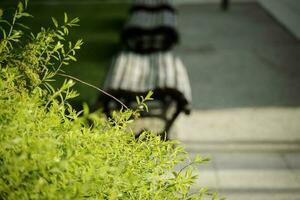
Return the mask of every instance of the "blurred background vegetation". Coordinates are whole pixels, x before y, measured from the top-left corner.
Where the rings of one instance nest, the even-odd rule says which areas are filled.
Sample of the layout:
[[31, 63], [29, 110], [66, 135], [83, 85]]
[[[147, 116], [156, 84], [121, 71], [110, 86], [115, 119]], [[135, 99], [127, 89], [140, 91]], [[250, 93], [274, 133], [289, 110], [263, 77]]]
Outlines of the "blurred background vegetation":
[[[51, 18], [53, 16], [61, 23], [63, 20], [64, 11], [68, 14], [69, 18], [80, 17], [80, 27], [73, 28], [70, 32], [70, 40], [74, 42], [79, 39], [83, 39], [84, 44], [76, 57], [78, 61], [69, 65], [63, 69], [66, 73], [99, 87], [101, 87], [106, 73], [113, 57], [118, 51], [120, 47], [119, 35], [128, 14], [129, 4], [124, 1], [124, 3], [117, 2], [106, 0], [91, 1], [81, 0], [82, 1], [74, 0], [30, 0], [28, 12], [35, 17], [24, 20], [24, 24], [30, 27], [32, 32], [35, 33], [40, 30], [41, 27], [52, 27], [53, 25]], [[86, 102], [91, 105], [96, 101], [99, 93], [94, 89], [78, 83], [74, 87], [81, 95], [72, 102], [72, 103], [75, 108], [81, 108], [83, 102]], [[18, 2], [14, 0], [10, 1], [0, 2], [0, 7], [6, 12], [11, 12]], [[62, 84], [62, 78], [58, 78], [57, 87]]]

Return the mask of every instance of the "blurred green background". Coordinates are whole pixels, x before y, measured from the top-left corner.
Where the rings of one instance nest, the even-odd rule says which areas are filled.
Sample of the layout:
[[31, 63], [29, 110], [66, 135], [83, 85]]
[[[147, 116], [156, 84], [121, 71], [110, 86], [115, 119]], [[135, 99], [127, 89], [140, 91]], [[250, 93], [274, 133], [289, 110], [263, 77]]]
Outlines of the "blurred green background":
[[[71, 29], [69, 39], [74, 42], [79, 39], [83, 39], [84, 44], [78, 52], [76, 57], [78, 61], [64, 67], [63, 69], [66, 73], [99, 87], [101, 87], [113, 57], [119, 51], [120, 47], [119, 35], [128, 14], [129, 3], [121, 3], [109, 1], [97, 1], [83, 0], [79, 1], [71, 0], [56, 1], [48, 0], [33, 0], [29, 2], [28, 12], [34, 16], [34, 18], [29, 18], [22, 21], [31, 28], [33, 33], [35, 33], [39, 31], [41, 27], [53, 27], [51, 16], [55, 17], [61, 23], [63, 20], [64, 11], [68, 14], [69, 18], [80, 17], [80, 26]], [[83, 102], [93, 105], [97, 99], [99, 92], [94, 89], [80, 83], [76, 83], [75, 88], [80, 94], [80, 96], [73, 100], [72, 103], [74, 107], [80, 109]], [[0, 3], [0, 6], [5, 10], [13, 8], [17, 4], [16, 1], [8, 1]], [[58, 78], [58, 82], [54, 84], [57, 88], [61, 83], [63, 78]]]

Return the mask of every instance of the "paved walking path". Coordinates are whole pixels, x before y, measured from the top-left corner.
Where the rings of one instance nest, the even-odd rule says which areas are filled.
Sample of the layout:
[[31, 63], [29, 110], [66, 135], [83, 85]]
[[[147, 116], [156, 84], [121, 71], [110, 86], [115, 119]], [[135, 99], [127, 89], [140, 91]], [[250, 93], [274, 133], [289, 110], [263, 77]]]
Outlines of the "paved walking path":
[[195, 187], [207, 186], [218, 191], [230, 200], [300, 200], [300, 67], [300, 44], [297, 39], [278, 23], [257, 3], [249, 3], [234, 3], [228, 13], [220, 11], [218, 4], [188, 4], [179, 6], [179, 27], [182, 35], [181, 44], [177, 50], [187, 67], [192, 84], [194, 111], [191, 116], [181, 115], [171, 133], [171, 137], [178, 139], [183, 142], [189, 152], [193, 155], [197, 153], [210, 156], [212, 160], [208, 165], [200, 167], [200, 178]]

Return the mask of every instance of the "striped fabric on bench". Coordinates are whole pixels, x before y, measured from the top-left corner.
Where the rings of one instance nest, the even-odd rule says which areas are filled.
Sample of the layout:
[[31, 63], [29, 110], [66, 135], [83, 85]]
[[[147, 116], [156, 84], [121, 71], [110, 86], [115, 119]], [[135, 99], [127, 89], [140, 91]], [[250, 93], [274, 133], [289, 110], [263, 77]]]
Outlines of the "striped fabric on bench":
[[190, 113], [190, 104], [192, 99], [191, 94], [191, 90], [188, 75], [185, 68], [180, 59], [169, 52], [161, 53], [155, 53], [146, 55], [142, 55], [128, 52], [122, 52], [117, 56], [112, 65], [105, 82], [104, 89], [113, 95], [120, 98], [125, 96], [129, 99], [135, 100], [135, 95], [145, 95], [150, 90], [154, 91], [154, 98], [160, 100], [164, 101], [164, 98], [170, 97], [177, 102], [178, 109], [187, 113]]
[[178, 33], [176, 27], [176, 15], [172, 12], [167, 10], [163, 10], [158, 12], [138, 11], [132, 13], [129, 18], [122, 32], [121, 38], [127, 49], [139, 53], [148, 53], [160, 51], [164, 50], [164, 51], [168, 50], [174, 46], [178, 42], [179, 38]]
[[134, 12], [140, 10], [152, 11], [167, 10], [174, 12], [176, 11], [173, 4], [173, 0], [134, 0], [132, 6], [130, 10], [130, 12]]

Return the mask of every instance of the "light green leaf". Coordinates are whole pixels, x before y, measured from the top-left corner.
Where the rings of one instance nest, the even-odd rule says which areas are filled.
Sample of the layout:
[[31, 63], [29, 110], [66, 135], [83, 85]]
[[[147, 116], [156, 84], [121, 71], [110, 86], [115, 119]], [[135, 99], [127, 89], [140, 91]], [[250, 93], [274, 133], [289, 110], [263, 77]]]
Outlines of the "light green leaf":
[[138, 104], [139, 106], [140, 104], [140, 100], [138, 96], [136, 96], [136, 100]]
[[150, 97], [154, 94], [153, 91], [150, 90], [146, 96], [145, 99], [148, 100], [152, 100], [154, 99]]
[[8, 26], [12, 26], [11, 25], [7, 20], [0, 20], [0, 23], [4, 23], [8, 25]]
[[78, 60], [73, 56], [70, 55], [68, 56], [71, 60], [76, 61]]
[[64, 12], [64, 23], [67, 23], [68, 21], [68, 17], [66, 12]]
[[58, 23], [56, 19], [53, 17], [51, 17], [54, 25], [55, 25], [56, 29], [58, 27]]
[[20, 1], [18, 4], [18, 9], [19, 13], [22, 13], [24, 9], [23, 3]]
[[29, 27], [25, 25], [20, 23], [15, 23], [25, 29], [30, 30], [30, 28]]

